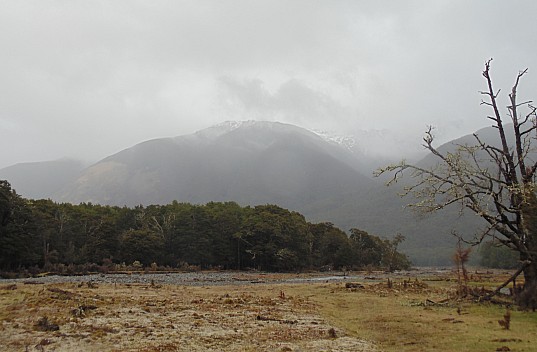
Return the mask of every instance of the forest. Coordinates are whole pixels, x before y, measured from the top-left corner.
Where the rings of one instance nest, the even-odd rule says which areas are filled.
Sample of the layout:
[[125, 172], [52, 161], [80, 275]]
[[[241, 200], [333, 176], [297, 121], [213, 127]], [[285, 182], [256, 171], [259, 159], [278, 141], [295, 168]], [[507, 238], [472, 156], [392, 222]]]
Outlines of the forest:
[[174, 202], [169, 204], [130, 207], [105, 206], [89, 203], [73, 204], [22, 198], [6, 180], [0, 182], [0, 270], [5, 273], [14, 272], [34, 274], [38, 272], [53, 272], [64, 274], [146, 268], [175, 270], [192, 268], [233, 270], [294, 271], [374, 267], [392, 271], [409, 268], [410, 262], [405, 255], [397, 251], [397, 247], [405, 238], [398, 234], [393, 240], [384, 239], [355, 228], [350, 230], [350, 235], [330, 223], [309, 223], [302, 214], [275, 205], [241, 206], [234, 202], [212, 202], [202, 205]]

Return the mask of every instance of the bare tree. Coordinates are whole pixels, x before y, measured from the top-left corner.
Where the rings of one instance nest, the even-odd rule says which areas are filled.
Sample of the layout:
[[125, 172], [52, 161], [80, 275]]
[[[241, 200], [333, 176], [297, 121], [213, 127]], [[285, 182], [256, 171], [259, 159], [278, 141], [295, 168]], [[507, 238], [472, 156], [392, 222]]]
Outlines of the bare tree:
[[474, 143], [455, 146], [455, 150], [443, 151], [433, 146], [434, 138], [431, 127], [425, 132], [424, 147], [436, 157], [437, 163], [433, 166], [408, 165], [405, 161], [379, 169], [377, 175], [389, 173], [393, 175], [388, 184], [396, 182], [405, 172], [409, 172], [416, 181], [405, 187], [402, 195], [413, 195], [416, 200], [411, 206], [428, 213], [458, 204], [483, 218], [488, 226], [472, 241], [475, 245], [488, 237], [493, 237], [506, 246], [518, 252], [525, 280], [525, 290], [537, 291], [537, 202], [535, 176], [537, 168], [536, 156], [537, 136], [536, 108], [531, 101], [517, 102], [517, 92], [520, 80], [527, 72], [527, 69], [519, 72], [509, 95], [509, 100], [504, 117], [498, 105], [499, 90], [495, 92], [490, 72], [491, 60], [486, 61], [483, 74], [488, 88], [480, 93], [485, 97], [481, 104], [490, 108], [493, 113], [488, 116], [497, 132], [497, 142], [491, 143], [474, 134]]

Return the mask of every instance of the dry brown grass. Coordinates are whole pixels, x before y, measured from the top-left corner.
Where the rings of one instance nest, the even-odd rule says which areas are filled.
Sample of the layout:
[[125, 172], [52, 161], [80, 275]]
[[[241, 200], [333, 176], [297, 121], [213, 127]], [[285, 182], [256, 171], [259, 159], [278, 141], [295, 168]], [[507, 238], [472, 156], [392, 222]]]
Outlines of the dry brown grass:
[[[25, 285], [20, 283], [14, 288], [0, 289], [0, 351], [259, 351], [494, 351], [505, 346], [514, 351], [535, 351], [535, 337], [537, 333], [537, 314], [511, 310], [509, 331], [497, 324], [507, 311], [504, 306], [448, 300], [456, 289], [456, 280], [452, 278], [435, 278], [431, 280], [393, 279], [389, 287], [384, 280], [365, 280], [347, 289], [345, 283], [285, 284], [198, 287], [139, 284], [102, 284], [96, 287], [74, 284]], [[491, 287], [503, 278], [496, 275], [474, 275], [472, 285]], [[43, 317], [50, 326], [58, 325], [59, 330], [44, 328]]]
[[[316, 313], [316, 305], [303, 297], [286, 294], [287, 287], [269, 286], [188, 287], [184, 286], [118, 285], [100, 285], [94, 288], [72, 284], [40, 285], [19, 285], [16, 290], [0, 291], [0, 351], [44, 350], [67, 351], [285, 351], [330, 349], [344, 351], [370, 350], [369, 346], [356, 338], [347, 336], [343, 330], [327, 324], [325, 320]], [[46, 316], [48, 324], [59, 325], [58, 331], [43, 329], [40, 323]]]
[[[537, 351], [536, 339], [537, 333], [537, 314], [518, 311], [511, 311], [511, 330], [505, 330], [497, 321], [505, 316], [505, 306], [488, 303], [476, 303], [469, 300], [461, 300], [447, 299], [454, 296], [455, 282], [449, 281], [420, 282], [413, 285], [399, 281], [392, 284], [391, 290], [386, 283], [366, 285], [364, 289], [350, 290], [341, 285], [325, 285], [316, 286], [311, 294], [312, 299], [321, 306], [321, 314], [333, 324], [344, 330], [352, 336], [375, 342], [379, 350], [388, 351], [495, 351], [499, 348], [507, 347], [512, 351]], [[495, 277], [493, 281], [498, 281], [500, 277]], [[481, 280], [478, 284], [482, 285], [485, 281]]]

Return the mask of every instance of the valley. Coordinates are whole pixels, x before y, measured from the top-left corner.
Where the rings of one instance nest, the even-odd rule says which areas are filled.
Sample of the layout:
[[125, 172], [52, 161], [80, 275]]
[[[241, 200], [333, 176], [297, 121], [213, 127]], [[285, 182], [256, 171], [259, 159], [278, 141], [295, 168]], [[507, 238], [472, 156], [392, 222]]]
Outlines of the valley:
[[[101, 277], [100, 281], [91, 276], [65, 277], [43, 277], [30, 280], [0, 280], [0, 347], [4, 351], [76, 351], [221, 351], [388, 351], [484, 351], [507, 347], [517, 351], [532, 351], [537, 325], [535, 314], [511, 310], [510, 330], [504, 329], [496, 321], [501, 320], [510, 304], [507, 296], [497, 297], [500, 304], [477, 303], [469, 299], [455, 299], [456, 278], [451, 270], [429, 270], [389, 274], [378, 272], [355, 272], [328, 276], [324, 273], [288, 274], [227, 272], [183, 273], [187, 281], [173, 283], [160, 280], [158, 275], [133, 273], [127, 278]], [[487, 271], [472, 269], [470, 286], [493, 288], [511, 273], [500, 271]]]
[[[273, 204], [302, 213], [308, 221], [333, 223], [344, 231], [359, 228], [381, 237], [392, 238], [399, 233], [406, 237], [400, 248], [408, 254], [415, 265], [449, 265], [456, 240], [450, 233], [454, 230], [470, 239], [483, 225], [478, 217], [460, 213], [456, 207], [427, 217], [415, 213], [404, 207], [413, 200], [398, 197], [405, 183], [386, 188], [384, 178], [372, 178], [373, 170], [386, 161], [364, 153], [364, 148], [354, 139], [320, 135], [297, 126], [273, 122], [253, 121], [234, 122], [230, 121], [188, 135], [146, 141], [112, 155], [84, 169], [78, 164], [66, 161], [61, 162], [21, 164], [0, 170], [0, 179], [7, 178], [19, 194], [32, 199], [48, 198], [61, 203], [89, 203], [114, 206], [163, 205], [175, 201], [196, 204], [233, 201], [242, 206]], [[488, 136], [491, 131], [483, 130], [478, 133]], [[430, 162], [426, 157], [422, 162], [427, 166]], [[449, 142], [442, 149], [451, 148]]]

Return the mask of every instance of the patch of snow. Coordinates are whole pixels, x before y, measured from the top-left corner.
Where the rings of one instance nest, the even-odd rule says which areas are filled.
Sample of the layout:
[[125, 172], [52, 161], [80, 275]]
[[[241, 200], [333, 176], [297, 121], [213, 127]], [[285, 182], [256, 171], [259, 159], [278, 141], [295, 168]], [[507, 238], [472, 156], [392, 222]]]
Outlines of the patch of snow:
[[350, 135], [339, 135], [335, 133], [326, 131], [313, 129], [314, 130], [309, 130], [328, 142], [339, 145], [347, 149], [352, 151], [357, 145], [355, 137]]

